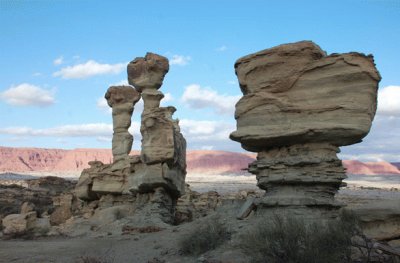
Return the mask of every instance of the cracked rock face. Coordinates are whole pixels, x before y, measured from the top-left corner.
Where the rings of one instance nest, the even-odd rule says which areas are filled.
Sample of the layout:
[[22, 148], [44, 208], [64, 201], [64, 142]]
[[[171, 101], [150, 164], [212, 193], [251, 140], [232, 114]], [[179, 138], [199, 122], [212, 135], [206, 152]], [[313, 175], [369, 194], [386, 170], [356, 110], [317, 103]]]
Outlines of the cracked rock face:
[[244, 149], [258, 153], [257, 160], [249, 166], [249, 171], [257, 176], [258, 186], [268, 192], [262, 203], [266, 206], [281, 206], [338, 207], [334, 200], [334, 196], [345, 177], [345, 171], [336, 154], [340, 151], [338, 147], [360, 142], [369, 132], [377, 105], [377, 90], [380, 77], [372, 57], [358, 53], [334, 54], [328, 55], [318, 46], [309, 40], [295, 43], [282, 45], [240, 58], [235, 64], [235, 69], [243, 96], [236, 105], [235, 118], [237, 122], [237, 130], [230, 134], [230, 138], [241, 143]]

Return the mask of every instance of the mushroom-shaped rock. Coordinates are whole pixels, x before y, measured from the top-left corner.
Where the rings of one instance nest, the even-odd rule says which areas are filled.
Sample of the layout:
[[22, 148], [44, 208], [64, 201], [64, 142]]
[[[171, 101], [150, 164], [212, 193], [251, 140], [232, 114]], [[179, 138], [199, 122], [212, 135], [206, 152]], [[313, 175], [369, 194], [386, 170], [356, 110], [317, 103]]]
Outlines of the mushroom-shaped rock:
[[244, 95], [236, 105], [235, 117], [237, 121], [237, 130], [230, 135], [231, 139], [240, 142], [243, 148], [255, 152], [272, 147], [287, 146], [301, 143], [324, 142], [339, 146], [349, 145], [360, 142], [362, 138], [368, 134], [376, 109], [377, 90], [380, 76], [375, 67], [372, 56], [368, 56], [358, 53], [334, 54], [328, 55], [312, 42], [308, 41], [282, 45], [246, 56], [238, 60], [235, 64], [235, 69], [241, 89]]
[[374, 64], [373, 57], [358, 53], [334, 54], [328, 55], [318, 46], [309, 40], [295, 43], [282, 45], [268, 49], [240, 58], [235, 64], [235, 70], [243, 96], [236, 105], [235, 118], [237, 122], [237, 130], [230, 134], [230, 138], [241, 143], [244, 149], [258, 153], [257, 160], [249, 165], [249, 171], [256, 174], [259, 187], [266, 190], [266, 196], [261, 203], [269, 207], [318, 207], [318, 211], [322, 209], [340, 207], [334, 200], [334, 196], [345, 177], [345, 171], [341, 162], [337, 157], [338, 147], [358, 143], [368, 134], [375, 114], [377, 103], [377, 90], [380, 76]]
[[164, 77], [169, 70], [169, 64], [168, 59], [160, 55], [152, 53], [147, 53], [144, 58], [140, 57], [136, 58], [128, 64], [128, 69], [127, 67], [128, 75], [128, 80], [129, 84], [134, 86], [139, 92], [141, 92], [147, 89], [159, 89], [163, 82]]

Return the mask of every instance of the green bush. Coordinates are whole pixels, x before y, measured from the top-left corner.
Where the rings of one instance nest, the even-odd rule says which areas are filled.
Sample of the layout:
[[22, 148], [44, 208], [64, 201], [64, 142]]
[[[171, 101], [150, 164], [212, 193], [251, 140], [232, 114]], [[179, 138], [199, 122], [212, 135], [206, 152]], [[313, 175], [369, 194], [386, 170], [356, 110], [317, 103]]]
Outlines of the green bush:
[[353, 235], [359, 231], [355, 217], [348, 213], [343, 213], [339, 219], [326, 222], [317, 221], [312, 223], [307, 224], [304, 220], [297, 217], [279, 216], [274, 216], [271, 218], [261, 218], [248, 233], [243, 236], [238, 246], [253, 257], [253, 262], [284, 263], [326, 263], [351, 262], [351, 239]]
[[194, 228], [191, 232], [184, 236], [179, 242], [179, 246], [183, 254], [190, 255], [199, 255], [216, 248], [222, 244], [226, 241], [230, 239], [230, 234], [228, 230], [225, 226], [219, 219], [214, 217], [204, 221], [202, 225], [198, 228]]

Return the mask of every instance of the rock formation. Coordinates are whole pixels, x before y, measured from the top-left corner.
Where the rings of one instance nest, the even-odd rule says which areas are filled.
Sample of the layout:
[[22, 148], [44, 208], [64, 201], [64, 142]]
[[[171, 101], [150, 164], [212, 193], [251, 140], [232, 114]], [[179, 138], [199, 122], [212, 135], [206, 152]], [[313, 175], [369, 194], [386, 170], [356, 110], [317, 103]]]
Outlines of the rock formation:
[[114, 159], [114, 162], [123, 159], [127, 158], [131, 150], [133, 142], [133, 136], [127, 131], [131, 125], [131, 119], [134, 107], [137, 101], [138, 102], [140, 98], [140, 94], [136, 90], [129, 86], [111, 86], [107, 91], [105, 95], [108, 105], [112, 108], [113, 124], [113, 130], [114, 132], [112, 142], [112, 151]]
[[[113, 125], [114, 133], [112, 143], [113, 163], [105, 164], [99, 161], [89, 161], [90, 168], [83, 170], [76, 188], [78, 198], [88, 201], [111, 199], [118, 195], [131, 195], [135, 198], [134, 205], [130, 211], [134, 210], [134, 217], [140, 222], [159, 218], [163, 222], [172, 223], [177, 198], [184, 193], [186, 170], [186, 142], [180, 131], [178, 120], [172, 119], [172, 114], [177, 110], [173, 107], [160, 107], [160, 101], [165, 95], [158, 91], [169, 68], [168, 60], [164, 57], [148, 52], [144, 58], [137, 58], [128, 64], [128, 76], [129, 84], [133, 85], [135, 89], [130, 86], [124, 86], [110, 87], [105, 96], [110, 107], [112, 107]], [[131, 118], [135, 103], [141, 98], [144, 100], [144, 108], [141, 118], [142, 147], [140, 155], [130, 155], [133, 139], [132, 135], [128, 131], [131, 124]], [[128, 196], [126, 204], [132, 205], [132, 198]]]
[[266, 196], [261, 202], [265, 207], [318, 207], [317, 211], [323, 213], [323, 208], [333, 209], [341, 206], [335, 202], [334, 196], [345, 177], [345, 170], [336, 154], [341, 146], [357, 143], [369, 132], [376, 109], [377, 90], [380, 76], [374, 65], [373, 57], [358, 53], [334, 54], [328, 55], [312, 42], [305, 41], [296, 43], [282, 45], [240, 58], [235, 64], [235, 69], [243, 96], [236, 105], [235, 119], [237, 120], [237, 130], [230, 135], [231, 139], [240, 142], [244, 149], [258, 153], [256, 161], [249, 165], [249, 171], [257, 176], [259, 188], [266, 190]]
[[131, 191], [134, 192], [148, 192], [158, 187], [162, 186], [173, 194], [179, 196], [184, 192], [186, 169], [186, 142], [181, 133], [178, 121], [172, 119], [172, 114], [177, 110], [173, 107], [160, 107], [160, 102], [164, 95], [158, 90], [161, 86], [165, 75], [169, 69], [168, 60], [164, 57], [148, 52], [144, 58], [137, 58], [128, 64], [128, 76], [129, 84], [133, 85], [141, 93], [144, 103], [144, 109], [141, 118], [141, 128], [142, 140], [141, 159], [144, 164], [142, 168], [137, 171], [135, 177], [133, 177]]

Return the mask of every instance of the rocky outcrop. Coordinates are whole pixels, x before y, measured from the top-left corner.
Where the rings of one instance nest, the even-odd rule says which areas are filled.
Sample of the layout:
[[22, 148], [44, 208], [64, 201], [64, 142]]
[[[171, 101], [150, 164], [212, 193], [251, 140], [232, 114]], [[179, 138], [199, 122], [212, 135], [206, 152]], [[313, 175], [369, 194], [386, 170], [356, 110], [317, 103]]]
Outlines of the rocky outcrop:
[[35, 227], [37, 218], [36, 212], [32, 211], [27, 213], [21, 214], [11, 214], [5, 217], [2, 221], [3, 228], [3, 233], [6, 235], [20, 235], [24, 234], [29, 231], [30, 231]]
[[[99, 161], [89, 161], [90, 168], [83, 170], [76, 187], [75, 192], [78, 198], [85, 201], [101, 201], [103, 196], [133, 195], [135, 204], [134, 213], [132, 220], [137, 223], [147, 223], [151, 221], [156, 224], [167, 223], [173, 223], [176, 201], [184, 192], [186, 169], [186, 142], [180, 131], [178, 120], [172, 119], [172, 114], [177, 110], [173, 107], [160, 107], [160, 101], [165, 95], [158, 91], [169, 68], [168, 60], [164, 57], [148, 52], [144, 58], [137, 58], [128, 64], [128, 76], [129, 84], [133, 85], [135, 89], [129, 86], [110, 87], [105, 96], [109, 105], [113, 110], [113, 131], [112, 152], [114, 158], [112, 164], [105, 164]], [[144, 108], [141, 118], [142, 147], [140, 155], [130, 156], [133, 138], [128, 131], [131, 124], [131, 117], [134, 105], [141, 96], [144, 101]]]
[[282, 45], [243, 57], [235, 63], [235, 69], [243, 96], [236, 105], [235, 119], [237, 120], [237, 130], [230, 135], [231, 139], [240, 142], [244, 149], [258, 153], [257, 160], [249, 166], [249, 171], [257, 176], [258, 186], [267, 192], [262, 204], [269, 207], [317, 207], [318, 214], [323, 208], [334, 209], [341, 206], [334, 201], [334, 196], [345, 177], [345, 171], [340, 160], [336, 156], [340, 146], [358, 143], [369, 132], [376, 109], [377, 90], [380, 76], [374, 65], [373, 58], [359, 53], [335, 54], [328, 55], [315, 44], [308, 41]]
[[[34, 211], [39, 215], [47, 212], [53, 210], [53, 202], [52, 198], [62, 193], [73, 189], [75, 184], [72, 182], [61, 178], [53, 177], [44, 177], [34, 180], [27, 180], [25, 184], [26, 187], [15, 185], [0, 185], [0, 219], [9, 214], [15, 214], [28, 212], [28, 206], [32, 206]], [[21, 206], [23, 207], [23, 211], [19, 211]]]
[[[53, 177], [42, 177], [44, 178], [26, 180], [25, 187], [21, 186], [13, 185], [6, 186], [0, 185], [0, 229], [3, 228], [3, 234], [7, 237], [22, 237], [27, 238], [44, 235], [51, 229], [50, 222], [59, 215], [58, 204], [54, 200], [59, 199], [63, 193], [71, 191], [75, 184], [72, 182], [61, 178]], [[58, 225], [72, 216], [72, 211], [68, 214], [63, 213], [63, 220], [57, 222]]]

